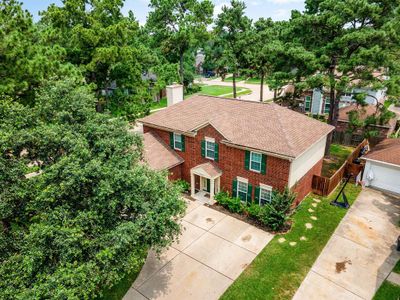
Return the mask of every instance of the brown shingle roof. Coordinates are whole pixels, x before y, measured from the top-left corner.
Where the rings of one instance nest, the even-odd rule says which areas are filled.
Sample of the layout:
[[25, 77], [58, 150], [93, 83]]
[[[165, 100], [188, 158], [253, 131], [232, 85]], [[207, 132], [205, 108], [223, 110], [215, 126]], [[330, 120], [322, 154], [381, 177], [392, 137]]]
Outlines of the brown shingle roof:
[[[365, 120], [368, 116], [373, 116], [376, 112], [376, 106], [374, 105], [368, 105], [364, 107], [360, 107], [356, 105], [350, 105], [339, 109], [339, 121], [348, 122], [349, 118], [349, 113], [352, 111], [358, 110], [360, 112], [359, 117], [361, 120]], [[381, 126], [389, 128], [394, 128], [396, 125], [396, 118], [392, 118], [388, 123], [384, 125], [379, 125]]]
[[189, 99], [139, 120], [146, 125], [160, 127], [172, 131], [176, 131], [189, 134], [193, 134], [199, 127], [209, 124], [216, 128], [225, 138], [227, 142], [240, 146], [294, 158], [301, 154], [312, 145], [333, 130], [331, 126], [275, 104], [270, 104], [206, 96], [194, 96]]
[[365, 158], [368, 159], [384, 162], [392, 164], [399, 165], [400, 167], [400, 139], [386, 139], [380, 143], [373, 148], [374, 149], [365, 156]]
[[168, 146], [163, 142], [159, 136], [154, 133], [149, 132], [143, 135], [144, 141], [144, 159], [149, 165], [151, 169], [158, 170], [166, 170], [178, 165], [185, 161], [178, 155]]
[[204, 172], [211, 178], [215, 178], [222, 175], [222, 170], [220, 169], [215, 165], [210, 162], [209, 162], [199, 165], [193, 169], [194, 171], [199, 170], [203, 171]]

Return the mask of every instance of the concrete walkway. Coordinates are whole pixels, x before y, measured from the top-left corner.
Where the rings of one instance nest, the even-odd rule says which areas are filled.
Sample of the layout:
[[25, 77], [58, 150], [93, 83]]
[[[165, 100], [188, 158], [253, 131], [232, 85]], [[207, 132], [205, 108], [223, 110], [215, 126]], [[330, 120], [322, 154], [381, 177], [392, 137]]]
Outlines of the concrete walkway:
[[[246, 100], [251, 101], [255, 101], [259, 102], [260, 100], [260, 84], [248, 84], [243, 81], [239, 82], [237, 82], [237, 87], [240, 88], [246, 88], [252, 90], [251, 94], [238, 96], [238, 99]], [[233, 86], [233, 82], [222, 82], [220, 78], [216, 79], [207, 79], [203, 78], [199, 80], [196, 80], [196, 83], [200, 83], [208, 85]], [[264, 84], [264, 101], [273, 99], [274, 95], [273, 91], [269, 90], [268, 86]]]
[[274, 236], [243, 222], [207, 207], [198, 202], [188, 201], [187, 215], [182, 220], [183, 231], [178, 243], [174, 244], [159, 257], [151, 251], [141, 272], [131, 288], [125, 296], [123, 300], [166, 299], [176, 300], [190, 299], [209, 300], [218, 299], [223, 293], [269, 242]]
[[371, 189], [365, 189], [361, 193], [349, 211], [340, 224], [308, 274], [293, 299], [297, 300], [310, 299], [372, 299], [375, 293], [389, 274], [400, 257], [400, 253], [396, 251], [396, 242], [400, 232], [399, 224], [400, 218], [400, 199]]

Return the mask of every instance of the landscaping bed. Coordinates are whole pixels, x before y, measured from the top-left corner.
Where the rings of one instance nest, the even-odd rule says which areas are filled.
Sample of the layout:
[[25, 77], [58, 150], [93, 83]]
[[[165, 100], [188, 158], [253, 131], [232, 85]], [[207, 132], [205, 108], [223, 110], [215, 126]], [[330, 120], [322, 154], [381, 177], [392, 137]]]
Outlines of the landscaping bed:
[[[313, 195], [308, 196], [298, 207], [292, 218], [293, 223], [290, 231], [285, 234], [278, 234], [274, 238], [255, 259], [252, 263], [223, 295], [221, 299], [291, 299], [295, 293], [333, 233], [341, 220], [345, 215], [347, 210], [329, 205], [336, 196], [339, 189], [329, 197], [321, 197]], [[347, 196], [350, 204], [354, 202], [362, 188], [352, 185], [348, 185], [345, 190]]]

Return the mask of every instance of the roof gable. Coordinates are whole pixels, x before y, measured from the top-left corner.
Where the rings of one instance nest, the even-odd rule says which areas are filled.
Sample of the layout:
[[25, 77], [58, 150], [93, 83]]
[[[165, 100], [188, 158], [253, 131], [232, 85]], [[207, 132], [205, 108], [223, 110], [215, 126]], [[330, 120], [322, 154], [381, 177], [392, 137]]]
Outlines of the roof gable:
[[305, 150], [332, 131], [333, 127], [273, 103], [269, 104], [207, 96], [194, 96], [189, 99], [139, 120], [143, 123], [150, 126], [156, 126], [176, 131], [194, 134], [198, 128], [206, 124], [210, 124], [225, 137], [227, 142], [237, 145], [294, 158], [302, 154]]

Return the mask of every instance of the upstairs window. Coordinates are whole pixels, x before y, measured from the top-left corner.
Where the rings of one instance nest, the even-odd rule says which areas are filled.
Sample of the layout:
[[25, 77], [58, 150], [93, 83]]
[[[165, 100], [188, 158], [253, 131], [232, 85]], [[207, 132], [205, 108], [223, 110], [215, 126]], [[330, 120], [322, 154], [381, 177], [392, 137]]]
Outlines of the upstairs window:
[[170, 137], [169, 141], [170, 143], [170, 147], [175, 150], [182, 151], [180, 152], [185, 152], [185, 137], [184, 135], [171, 132], [170, 133]]
[[262, 154], [254, 152], [251, 152], [250, 155], [250, 170], [253, 171], [257, 172], [261, 172], [262, 158]]
[[206, 140], [206, 158], [213, 160], [215, 159], [215, 143], [210, 141]]
[[305, 99], [305, 110], [306, 112], [310, 112], [311, 108], [311, 96], [306, 96]]
[[325, 99], [324, 112], [325, 114], [329, 114], [330, 112], [330, 97], [326, 97]]
[[175, 133], [173, 134], [174, 144], [174, 149], [177, 150], [182, 151], [183, 147], [183, 143], [182, 141], [183, 139], [181, 134], [177, 134]]

